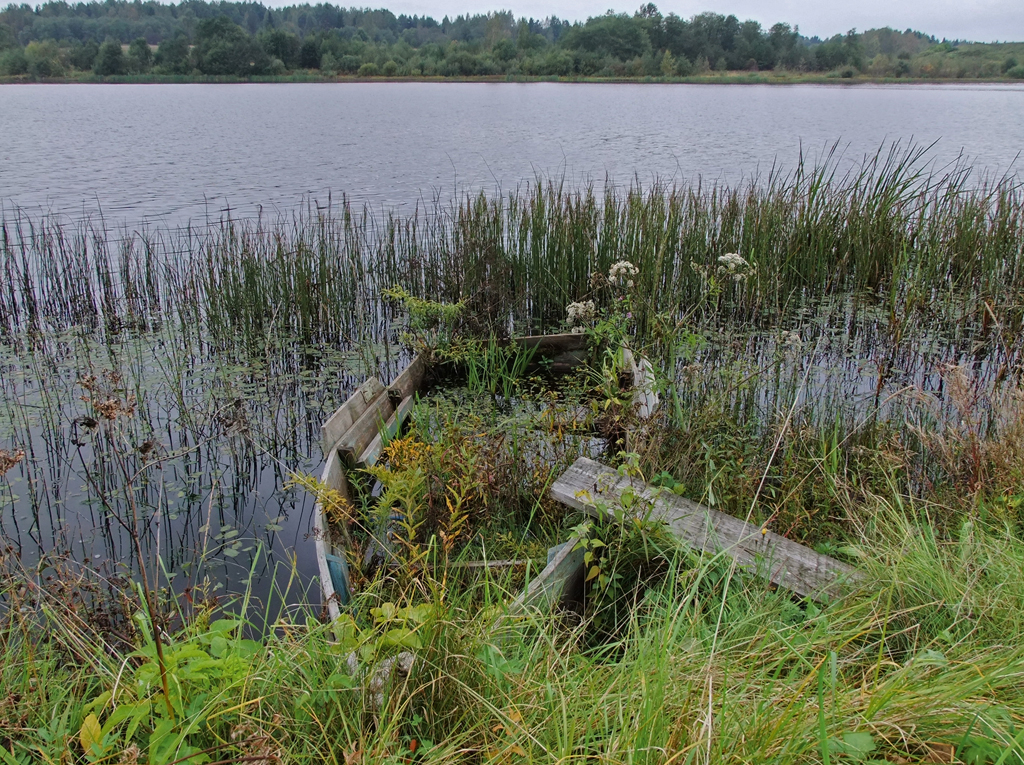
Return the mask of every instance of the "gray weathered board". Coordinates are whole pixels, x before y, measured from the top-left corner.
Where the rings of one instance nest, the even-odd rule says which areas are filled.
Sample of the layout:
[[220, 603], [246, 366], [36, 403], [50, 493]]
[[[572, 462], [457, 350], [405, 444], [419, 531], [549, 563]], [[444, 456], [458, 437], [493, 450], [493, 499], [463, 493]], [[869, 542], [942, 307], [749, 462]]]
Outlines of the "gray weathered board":
[[579, 540], [575, 535], [569, 541], [549, 551], [549, 559], [546, 566], [509, 607], [509, 615], [523, 614], [530, 609], [538, 609], [549, 610], [572, 599], [577, 590], [582, 589], [583, 579], [583, 562], [584, 550], [577, 547]]
[[856, 570], [836, 560], [760, 527], [667, 492], [659, 492], [647, 484], [621, 476], [615, 470], [590, 459], [581, 457], [552, 485], [550, 496], [572, 508], [597, 515], [596, 502], [617, 504], [623, 491], [630, 487], [637, 497], [652, 502], [652, 518], [664, 521], [671, 533], [691, 547], [713, 553], [720, 550], [734, 558], [743, 570], [760, 576], [801, 596], [817, 599], [839, 595], [841, 583], [858, 577]]

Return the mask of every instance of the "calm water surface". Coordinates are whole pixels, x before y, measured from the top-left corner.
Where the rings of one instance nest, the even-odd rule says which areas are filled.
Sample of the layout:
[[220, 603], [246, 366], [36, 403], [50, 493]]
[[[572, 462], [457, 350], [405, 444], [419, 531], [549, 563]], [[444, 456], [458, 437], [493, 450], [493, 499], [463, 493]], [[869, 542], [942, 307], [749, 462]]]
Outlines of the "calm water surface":
[[1015, 169], [1014, 158], [1024, 147], [1024, 87], [1008, 85], [867, 86], [592, 85], [562, 84], [349, 83], [345, 84], [142, 85], [33, 85], [0, 87], [0, 199], [6, 205], [76, 217], [101, 210], [109, 222], [181, 224], [219, 218], [228, 205], [236, 216], [289, 212], [306, 198], [326, 202], [329, 192], [380, 207], [412, 208], [420, 199], [449, 198], [455, 190], [511, 188], [537, 177], [565, 177], [569, 183], [642, 180], [734, 182], [769, 170], [774, 163], [791, 168], [802, 150], [813, 158], [838, 140], [849, 164], [895, 139], [937, 144], [930, 156], [939, 165], [965, 152], [980, 171], [997, 175]]

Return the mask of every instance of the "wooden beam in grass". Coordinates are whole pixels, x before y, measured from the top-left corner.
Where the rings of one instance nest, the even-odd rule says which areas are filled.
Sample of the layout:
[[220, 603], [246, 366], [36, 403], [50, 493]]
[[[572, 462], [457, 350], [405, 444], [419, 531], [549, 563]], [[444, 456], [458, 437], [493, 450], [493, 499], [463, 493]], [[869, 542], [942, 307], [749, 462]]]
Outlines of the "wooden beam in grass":
[[655, 490], [652, 486], [619, 474], [616, 470], [587, 458], [579, 458], [553, 485], [549, 493], [554, 499], [572, 508], [598, 516], [598, 504], [618, 505], [625, 490], [630, 489], [638, 499], [652, 504], [652, 519], [663, 521], [671, 533], [689, 547], [712, 554], [721, 551], [735, 559], [741, 570], [764, 578], [803, 597], [820, 600], [841, 595], [843, 583], [858, 578], [858, 572], [848, 565], [765, 529], [667, 492]]

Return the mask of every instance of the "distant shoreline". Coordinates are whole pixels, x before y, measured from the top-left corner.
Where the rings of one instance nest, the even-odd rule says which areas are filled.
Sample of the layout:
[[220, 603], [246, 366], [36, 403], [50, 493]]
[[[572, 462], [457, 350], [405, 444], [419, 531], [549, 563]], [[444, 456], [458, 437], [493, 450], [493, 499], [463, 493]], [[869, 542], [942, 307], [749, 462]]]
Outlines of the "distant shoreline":
[[1024, 80], [1003, 77], [995, 78], [967, 78], [935, 77], [931, 78], [855, 76], [851, 77], [831, 76], [823, 74], [777, 74], [770, 72], [729, 72], [685, 77], [576, 77], [499, 75], [450, 77], [432, 76], [361, 77], [356, 75], [327, 76], [304, 73], [243, 78], [231, 76], [191, 75], [124, 75], [103, 77], [88, 73], [78, 77], [45, 78], [35, 79], [26, 76], [0, 77], [0, 85], [63, 84], [234, 84], [257, 83], [267, 84], [302, 83], [388, 83], [407, 82], [430, 83], [532, 83], [599, 84], [711, 84], [746, 85], [794, 85], [809, 84], [853, 86], [858, 85], [953, 85], [957, 84], [1024, 85]]

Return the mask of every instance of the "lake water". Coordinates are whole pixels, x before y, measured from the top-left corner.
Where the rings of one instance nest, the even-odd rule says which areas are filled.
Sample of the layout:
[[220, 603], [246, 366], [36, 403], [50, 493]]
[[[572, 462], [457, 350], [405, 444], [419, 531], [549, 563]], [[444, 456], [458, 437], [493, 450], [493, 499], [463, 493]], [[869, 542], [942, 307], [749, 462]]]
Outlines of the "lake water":
[[236, 217], [290, 212], [304, 200], [326, 201], [330, 193], [379, 207], [409, 209], [422, 199], [450, 198], [454, 191], [510, 189], [538, 177], [564, 177], [570, 185], [591, 181], [735, 182], [768, 171], [774, 163], [792, 168], [802, 150], [813, 159], [838, 140], [848, 166], [892, 140], [937, 143], [929, 157], [940, 166], [964, 151], [979, 172], [997, 175], [1016, 170], [1014, 159], [1024, 147], [1024, 85], [805, 86], [417, 83], [347, 83], [343, 84], [138, 85], [30, 85], [0, 87], [0, 202], [36, 214], [45, 211], [75, 218], [101, 210], [109, 223], [180, 225], [218, 219], [229, 206]]

